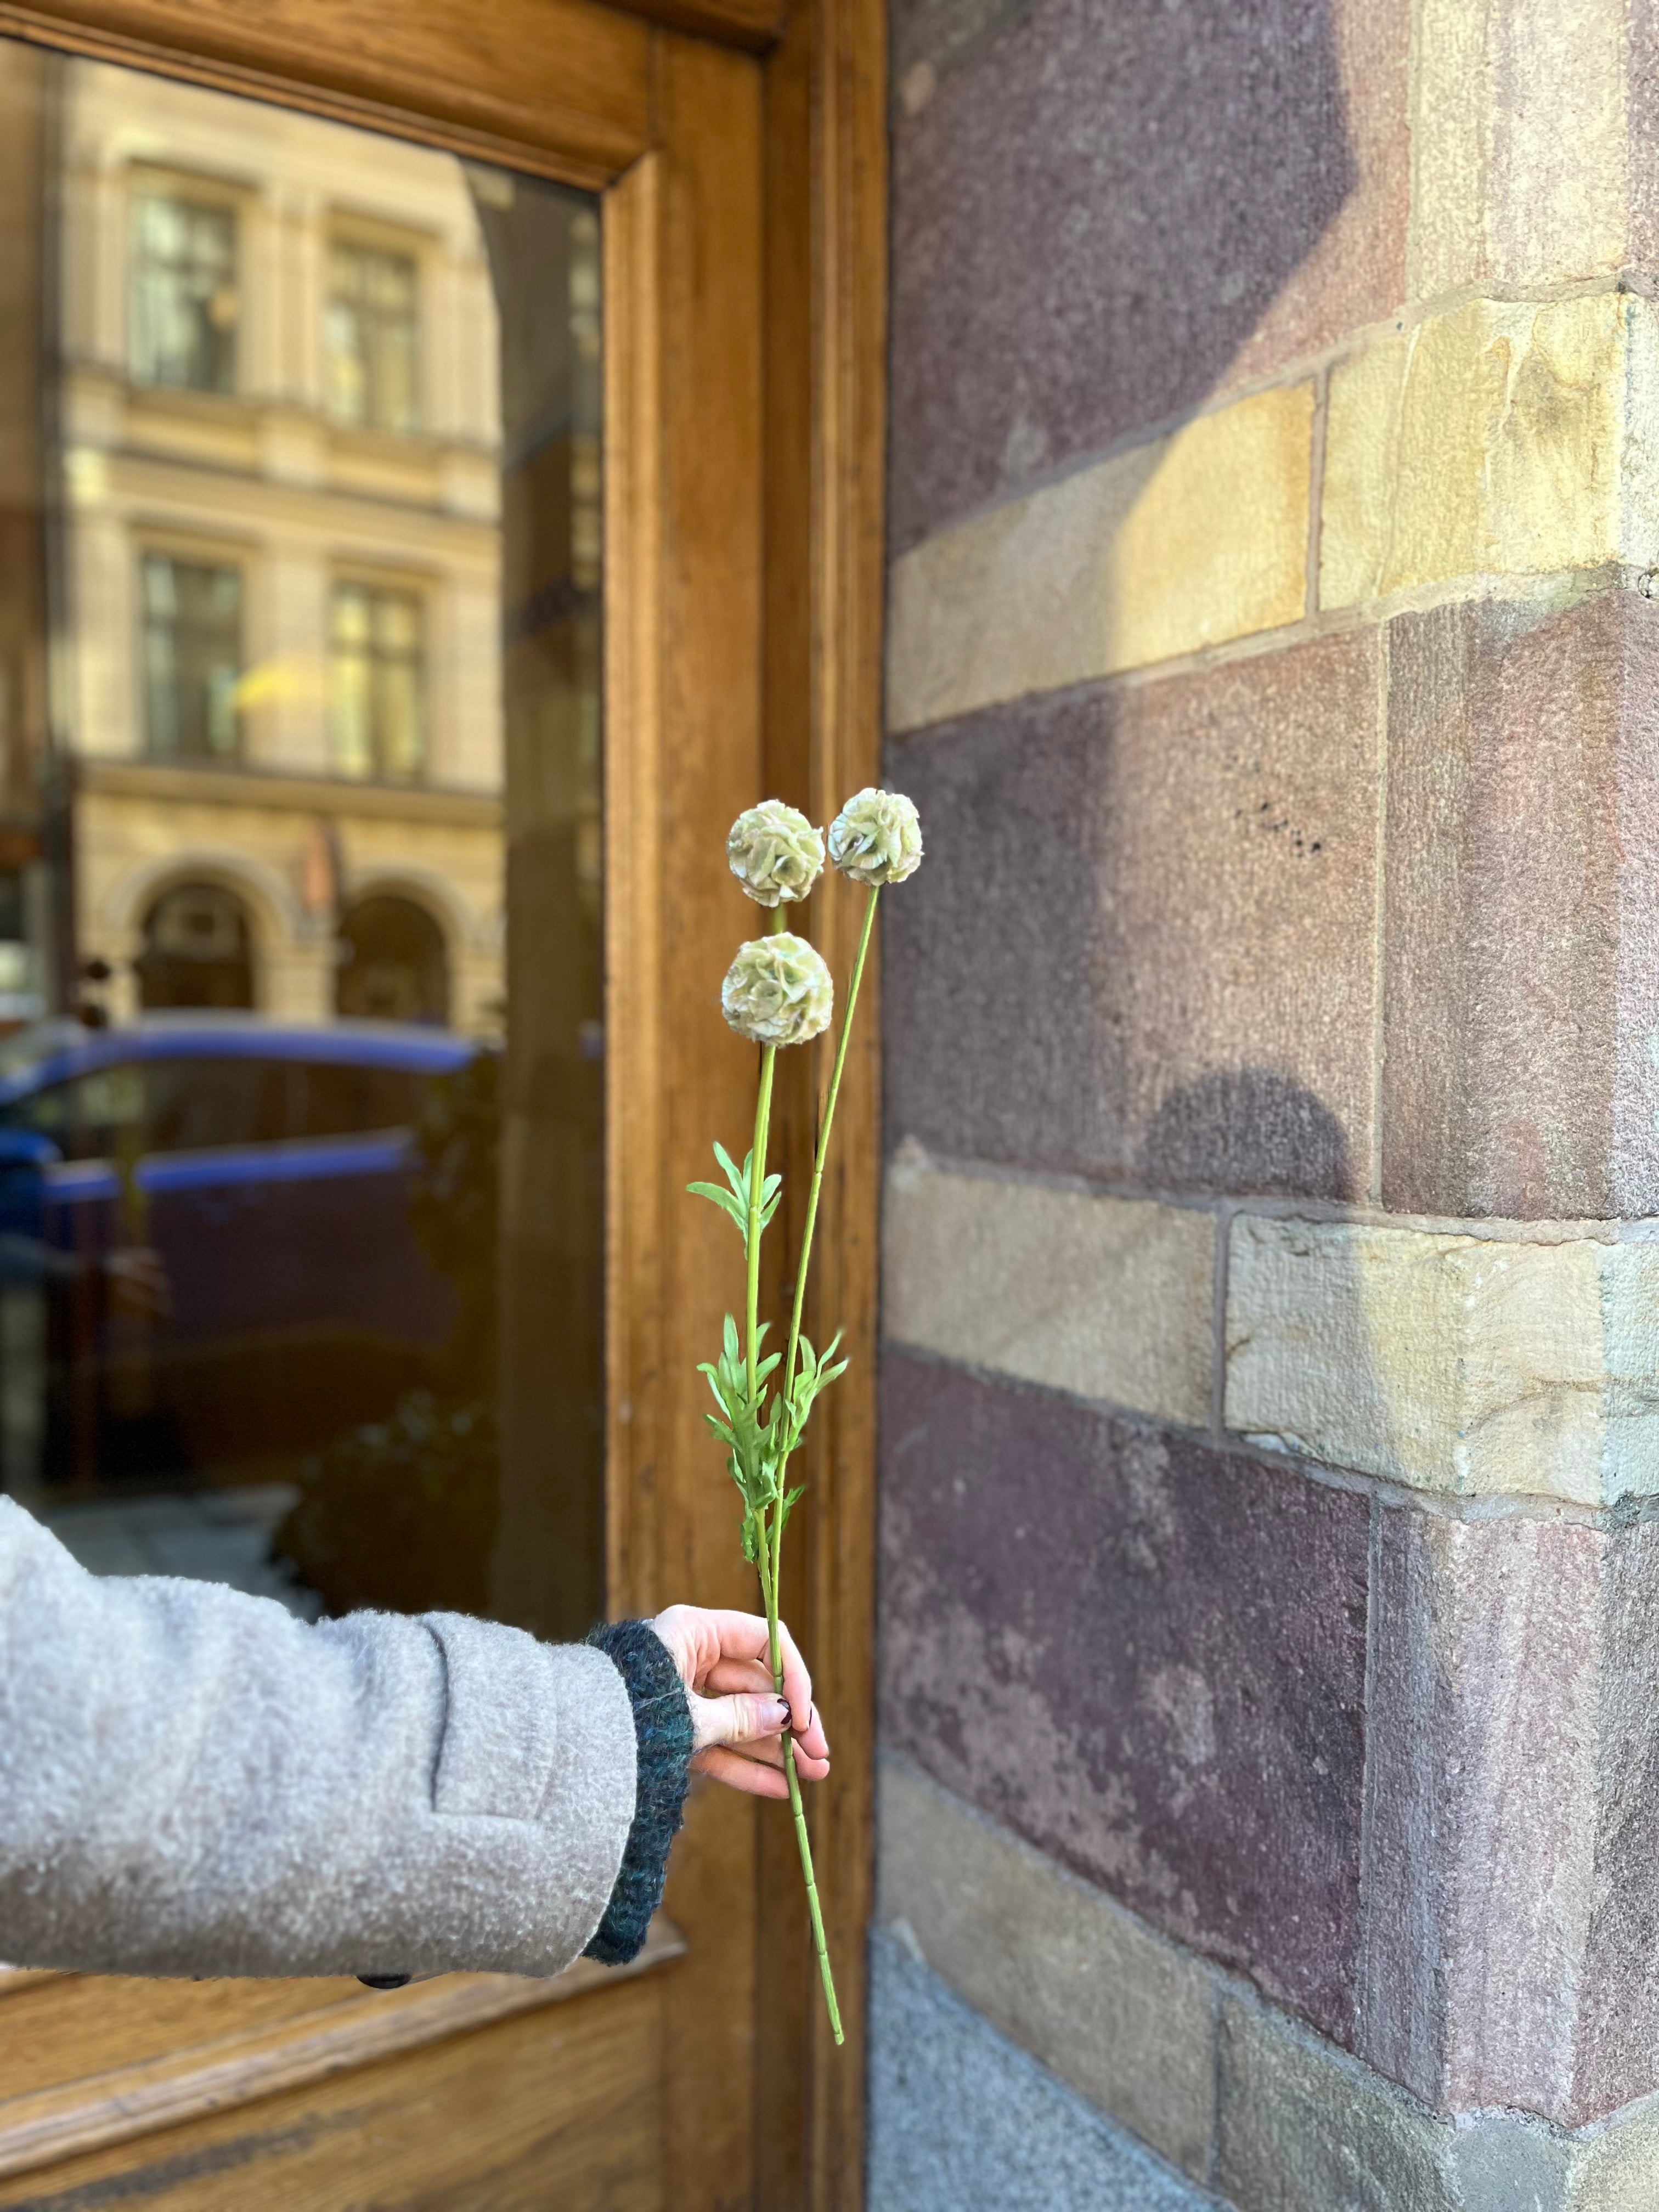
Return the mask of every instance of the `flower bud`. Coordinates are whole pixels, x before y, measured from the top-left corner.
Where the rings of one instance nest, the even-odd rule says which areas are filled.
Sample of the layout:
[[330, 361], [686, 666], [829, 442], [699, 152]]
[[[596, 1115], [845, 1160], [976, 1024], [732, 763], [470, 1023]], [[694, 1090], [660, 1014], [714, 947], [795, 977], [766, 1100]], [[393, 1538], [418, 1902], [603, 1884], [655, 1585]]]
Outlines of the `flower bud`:
[[848, 801], [829, 830], [829, 854], [837, 869], [851, 880], [872, 887], [902, 882], [915, 872], [924, 854], [917, 808], [907, 796], [868, 787]]
[[824, 864], [823, 838], [803, 814], [776, 799], [769, 799], [741, 813], [729, 831], [726, 848], [730, 868], [750, 897], [768, 908], [802, 900], [808, 895]]
[[824, 1030], [832, 1017], [834, 996], [831, 975], [821, 956], [808, 941], [787, 933], [779, 933], [742, 944], [721, 988], [724, 1018], [738, 1034], [765, 1046], [786, 1046], [805, 1042]]

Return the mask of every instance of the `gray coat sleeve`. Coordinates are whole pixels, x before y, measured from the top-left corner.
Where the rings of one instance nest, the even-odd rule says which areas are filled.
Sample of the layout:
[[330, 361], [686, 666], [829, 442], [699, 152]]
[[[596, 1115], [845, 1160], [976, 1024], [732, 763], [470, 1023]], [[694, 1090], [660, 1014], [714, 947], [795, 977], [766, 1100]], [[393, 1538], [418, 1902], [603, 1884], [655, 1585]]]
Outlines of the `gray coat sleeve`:
[[415, 1974], [466, 1968], [550, 1976], [574, 1960], [600, 1923], [635, 1811], [635, 1732], [629, 1694], [611, 1660], [594, 1648], [547, 1646], [515, 1630], [450, 1614], [408, 1619], [369, 1613], [307, 1626], [272, 1601], [175, 1578], [94, 1578], [15, 1503], [0, 1497], [0, 1958], [14, 1965], [152, 1975]]

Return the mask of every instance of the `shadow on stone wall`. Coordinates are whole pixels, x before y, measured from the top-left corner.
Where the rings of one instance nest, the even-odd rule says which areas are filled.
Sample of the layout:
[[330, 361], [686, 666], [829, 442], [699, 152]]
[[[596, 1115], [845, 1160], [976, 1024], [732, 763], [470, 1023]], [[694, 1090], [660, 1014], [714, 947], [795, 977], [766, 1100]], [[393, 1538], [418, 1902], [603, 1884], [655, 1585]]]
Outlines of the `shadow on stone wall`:
[[1232, 7], [1173, 0], [897, 1], [892, 15], [896, 90], [890, 478], [892, 550], [899, 550], [951, 514], [1194, 408], [1214, 391], [1354, 188], [1357, 175], [1330, 0], [1242, 0]]
[[1340, 1121], [1315, 1093], [1268, 1068], [1249, 1066], [1221, 1070], [1177, 1088], [1165, 1098], [1146, 1126], [1139, 1152], [1141, 1179], [1156, 1188], [1215, 1188], [1227, 1193], [1282, 1195], [1314, 1192], [1346, 1198], [1356, 1195], [1349, 1141]]

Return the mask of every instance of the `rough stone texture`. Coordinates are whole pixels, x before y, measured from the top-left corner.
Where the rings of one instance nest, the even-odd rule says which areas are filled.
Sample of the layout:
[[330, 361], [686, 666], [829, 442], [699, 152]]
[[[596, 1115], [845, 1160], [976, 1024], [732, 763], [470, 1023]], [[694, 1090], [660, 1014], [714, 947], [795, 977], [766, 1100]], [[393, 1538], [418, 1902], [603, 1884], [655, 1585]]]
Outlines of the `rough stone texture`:
[[1313, 387], [1306, 382], [1261, 393], [1196, 421], [1169, 438], [1139, 447], [930, 537], [898, 560], [891, 573], [889, 607], [887, 705], [889, 730], [900, 734], [1011, 699], [1085, 682], [1298, 622], [1306, 610], [1308, 520], [1312, 465]]
[[1377, 1653], [1372, 1714], [1373, 1798], [1359, 2048], [1362, 2056], [1440, 2109], [1510, 2105], [1562, 2119], [1570, 2104], [1578, 1982], [1589, 1927], [1595, 1848], [1595, 1634], [1602, 1537], [1595, 1529], [1530, 1522], [1462, 1523], [1406, 1512], [1384, 1513], [1376, 1588]]
[[1511, 0], [1473, 7], [1468, 0], [1422, 0], [1417, 20], [1414, 57], [1416, 170], [1409, 258], [1411, 297], [1427, 299], [1470, 283], [1540, 284], [1608, 274], [1623, 266], [1632, 250], [1632, 193], [1642, 187], [1632, 167], [1626, 94], [1626, 0]]
[[890, 1339], [915, 1348], [1194, 1426], [1208, 1423], [1213, 1358], [1216, 1224], [1209, 1212], [939, 1171], [906, 1153], [889, 1170], [884, 1223], [883, 1328]]
[[1460, 1523], [1392, 1510], [1383, 1514], [1376, 1586], [1376, 1656], [1371, 1722], [1373, 1801], [1360, 2008], [1361, 2055], [1443, 2110], [1514, 2107], [1571, 2127], [1602, 2118], [1659, 2087], [1659, 1873], [1650, 1844], [1659, 1811], [1659, 1531], [1651, 1523], [1613, 1532], [1524, 1520]]
[[1421, 2104], [1264, 2008], [1226, 1996], [1221, 2009], [1215, 2185], [1240, 2212], [1443, 2212], [1458, 2202], [1451, 2165], [1451, 2132]]
[[890, 68], [899, 112], [908, 115], [921, 112], [945, 76], [975, 59], [994, 38], [1030, 15], [1031, 0], [890, 0], [889, 9]]
[[[1650, 2212], [1655, 2201], [1655, 2177], [1659, 2172], [1659, 2111], [1650, 2102], [1598, 2135], [1589, 2135], [1573, 2141], [1568, 2160], [1569, 2172], [1562, 2197], [1563, 2212]], [[1493, 2201], [1490, 2212], [1508, 2212], [1508, 2207]], [[1470, 2207], [1470, 2212], [1486, 2212], [1486, 2207]]]
[[895, 138], [890, 525], [896, 546], [908, 546], [949, 515], [1191, 410], [1230, 384], [1261, 379], [1392, 311], [1402, 297], [1408, 191], [1405, 0], [1248, 0], [1235, 8], [1170, 8], [1164, 0], [1046, 0], [933, 92], [915, 70], [929, 55], [902, 33], [900, 91], [921, 107]]
[[990, 2027], [889, 1936], [872, 1938], [869, 2008], [870, 2051], [867, 2198], [869, 2212], [1213, 2212], [1213, 2203]]
[[1382, 1192], [1390, 1208], [1467, 1215], [1601, 1217], [1659, 1212], [1659, 608], [1639, 594], [1613, 589], [1560, 611], [1480, 602], [1400, 618], [1389, 628], [1389, 707]]
[[[1649, 2100], [1610, 2122], [1566, 2133], [1527, 2114], [1488, 2110], [1448, 2120], [1273, 2009], [1221, 1988], [1217, 2028], [1204, 2038], [1206, 2063], [1218, 2056], [1212, 2181], [1234, 2212], [1652, 2212], [1659, 2161], [1659, 2100]], [[869, 2205], [873, 2212], [1198, 2212], [1221, 2201], [1199, 2191], [969, 2008], [915, 1953], [905, 1927], [872, 1936]]]
[[1582, 1978], [1572, 2110], [1575, 2118], [1608, 2113], [1659, 2088], [1659, 1524], [1646, 1522], [1604, 1539], [1600, 1621], [1601, 1638], [1595, 1783], [1597, 1830], [1589, 1936]]
[[1632, 294], [1610, 292], [1544, 303], [1471, 301], [1371, 344], [1335, 368], [1330, 376], [1321, 528], [1319, 603], [1328, 610], [1466, 576], [1547, 574], [1622, 560], [1645, 564], [1659, 555], [1659, 337], [1653, 304]]
[[1201, 2180], [1206, 2170], [1213, 2118], [1213, 1976], [1197, 1960], [1152, 1935], [1133, 1916], [922, 1776], [909, 1762], [890, 1756], [881, 1762], [878, 1816], [878, 1917], [902, 1925], [933, 1968], [994, 2026], [1181, 2168]]
[[1248, 1440], [1434, 1490], [1556, 1497], [1595, 1506], [1659, 1491], [1659, 1245], [1572, 1239], [1530, 1244], [1352, 1223], [1238, 1217], [1231, 1224], [1225, 1335], [1224, 1422]]
[[1356, 1195], [1370, 1176], [1375, 965], [1376, 644], [1370, 635], [1330, 639], [1169, 681], [1028, 703], [897, 748], [893, 776], [921, 807], [928, 863], [884, 908], [887, 1133], [945, 1154], [1133, 1179], [1156, 1187]]
[[889, 1352], [886, 1359], [882, 1540], [881, 1705], [887, 1740], [952, 1789], [1184, 1942], [1245, 1972], [1339, 2039], [1352, 2034], [1357, 1936], [1369, 1504], [1364, 1498], [1034, 1394]]

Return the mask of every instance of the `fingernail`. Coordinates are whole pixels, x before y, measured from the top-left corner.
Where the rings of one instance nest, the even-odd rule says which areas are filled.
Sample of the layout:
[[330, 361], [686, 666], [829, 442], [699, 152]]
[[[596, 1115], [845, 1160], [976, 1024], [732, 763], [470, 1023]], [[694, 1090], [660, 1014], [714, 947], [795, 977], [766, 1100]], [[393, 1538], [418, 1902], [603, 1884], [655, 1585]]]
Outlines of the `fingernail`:
[[787, 1728], [792, 1725], [791, 1710], [787, 1699], [776, 1698], [773, 1702], [775, 1714], [781, 1727]]

